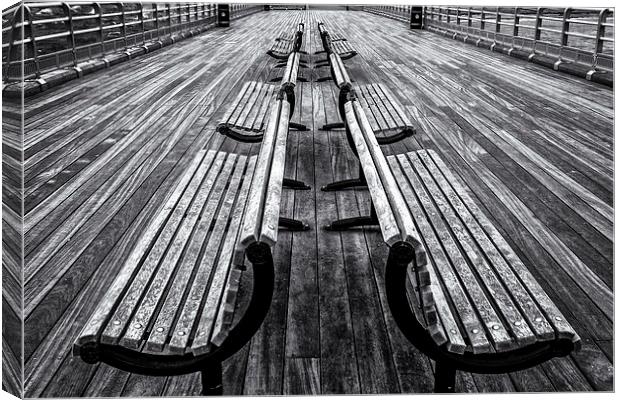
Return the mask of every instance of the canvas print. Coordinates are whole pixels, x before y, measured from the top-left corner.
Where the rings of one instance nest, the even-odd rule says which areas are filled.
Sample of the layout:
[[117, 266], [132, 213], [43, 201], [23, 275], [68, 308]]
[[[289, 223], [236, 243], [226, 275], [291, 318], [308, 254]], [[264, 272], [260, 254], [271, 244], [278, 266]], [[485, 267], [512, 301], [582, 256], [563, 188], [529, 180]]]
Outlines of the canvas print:
[[517, 392], [613, 392], [614, 296], [613, 288], [614, 219], [614, 8], [500, 6], [174, 3], [156, 2], [24, 2], [2, 11], [2, 389], [15, 396], [33, 398], [126, 397]]

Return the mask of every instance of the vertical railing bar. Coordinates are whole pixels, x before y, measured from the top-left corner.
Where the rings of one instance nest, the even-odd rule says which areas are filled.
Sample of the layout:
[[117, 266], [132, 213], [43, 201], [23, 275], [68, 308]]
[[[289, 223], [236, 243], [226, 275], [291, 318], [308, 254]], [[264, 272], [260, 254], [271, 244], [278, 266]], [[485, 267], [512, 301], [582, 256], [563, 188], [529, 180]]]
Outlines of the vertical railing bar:
[[[23, 9], [22, 11], [23, 4], [16, 7], [13, 13], [11, 24], [11, 29], [9, 32], [9, 39], [7, 59], [6, 66], [6, 73], [4, 76], [5, 81], [9, 81], [11, 70], [11, 54], [13, 50], [14, 44], [14, 33], [16, 29], [17, 19], [18, 14], [23, 16]], [[22, 22], [21, 26], [22, 32], [22, 53], [24, 46], [24, 33], [25, 29]]]
[[603, 53], [604, 41], [602, 38], [605, 37], [606, 31], [605, 24], [609, 13], [609, 9], [605, 8], [599, 14], [596, 37], [595, 42], [595, 49], [594, 53], [593, 64], [596, 64], [596, 62], [600, 53]]
[[160, 16], [159, 14], [160, 10], [159, 7], [159, 3], [155, 3], [155, 20], [157, 36], [158, 41], [162, 40], [161, 39], [160, 34], [160, 24], [159, 20]]
[[169, 31], [168, 33], [171, 37], [172, 35], [172, 22], [171, 11], [171, 7], [170, 3], [167, 3], [168, 21], [168, 29]]
[[560, 43], [560, 47], [558, 55], [558, 61], [562, 61], [562, 55], [564, 47], [568, 45], [568, 33], [570, 25], [569, 20], [571, 12], [571, 8], [569, 7], [564, 9], [562, 20], [561, 39]]
[[145, 30], [144, 17], [144, 6], [142, 1], [139, 2], [140, 14], [140, 22], [142, 34], [142, 44], [144, 45], [146, 42]]
[[128, 45], [127, 41], [125, 13], [125, 10], [124, 3], [120, 2], [122, 3], [117, 3], [119, 7], [120, 5], [121, 11], [121, 15], [122, 33], [123, 37], [124, 49], [126, 50]]
[[[32, 13], [30, 9], [27, 5], [23, 5], [24, 11], [22, 15], [25, 16], [27, 15], [30, 32], [30, 40], [33, 53], [33, 57], [35, 64], [35, 75], [38, 80], [41, 76], [40, 71], [40, 61], [38, 55], [38, 49], [36, 41], [36, 37], [35, 24], [33, 24], [33, 18]], [[25, 28], [22, 22], [22, 38], [26, 37], [25, 36]], [[25, 47], [24, 40], [22, 40], [22, 51], [25, 56]]]
[[75, 41], [73, 21], [71, 13], [71, 9], [69, 5], [64, 2], [60, 4], [62, 4], [62, 8], [64, 8], [68, 19], [71, 46], [71, 50], [73, 61], [73, 66], [77, 68], [77, 57], [75, 45]]

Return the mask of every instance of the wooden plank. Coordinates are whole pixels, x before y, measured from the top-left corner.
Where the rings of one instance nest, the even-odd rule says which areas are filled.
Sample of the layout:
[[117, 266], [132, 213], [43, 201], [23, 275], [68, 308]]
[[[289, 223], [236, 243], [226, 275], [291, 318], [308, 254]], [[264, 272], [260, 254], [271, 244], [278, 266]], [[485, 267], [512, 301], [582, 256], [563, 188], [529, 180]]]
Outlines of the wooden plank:
[[[319, 323], [321, 387], [321, 394], [360, 393], [359, 374], [356, 359], [349, 290], [342, 290], [348, 286], [341, 237], [348, 233], [321, 231], [317, 236], [317, 283], [319, 290], [318, 308], [319, 312]], [[315, 153], [314, 164], [315, 188], [321, 187], [337, 179], [332, 170], [332, 157], [341, 160], [341, 156], [332, 156], [331, 152], [339, 152], [338, 148], [330, 145], [330, 135], [320, 133], [313, 135]], [[316, 204], [320, 205], [320, 212], [316, 211], [316, 230], [338, 217], [337, 198], [336, 193], [316, 190], [315, 195]], [[332, 91], [319, 84], [312, 83], [312, 104], [323, 104], [327, 102], [326, 97], [331, 97]], [[323, 107], [313, 107], [314, 114], [312, 119], [315, 127], [327, 122], [327, 113]], [[337, 114], [334, 108], [330, 107], [331, 114]], [[332, 357], [336, 353], [339, 357]]]
[[316, 395], [320, 394], [321, 382], [319, 368], [319, 358], [306, 358], [296, 357], [290, 359], [287, 370], [285, 374], [288, 378], [285, 382], [283, 393], [286, 395]]

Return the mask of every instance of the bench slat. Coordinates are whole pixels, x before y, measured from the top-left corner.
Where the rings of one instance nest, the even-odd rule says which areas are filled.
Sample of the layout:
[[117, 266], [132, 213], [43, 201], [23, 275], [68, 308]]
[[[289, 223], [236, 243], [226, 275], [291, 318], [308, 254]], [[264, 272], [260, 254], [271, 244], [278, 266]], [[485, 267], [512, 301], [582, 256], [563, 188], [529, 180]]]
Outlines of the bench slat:
[[369, 90], [368, 86], [364, 85], [359, 87], [359, 91], [362, 97], [367, 101], [368, 109], [379, 127], [378, 131], [386, 131], [391, 130], [385, 118], [385, 114], [377, 105], [375, 97]]
[[[138, 348], [156, 309], [161, 300], [165, 295], [165, 291], [171, 281], [174, 285], [174, 273], [187, 244], [191, 248], [191, 241], [201, 234], [201, 222], [211, 221], [235, 161], [235, 157], [231, 154], [225, 161], [223, 167], [215, 178], [215, 182], [211, 183], [209, 174], [206, 181], [201, 186], [194, 198], [155, 275], [151, 280], [141, 302], [137, 305], [130, 323], [120, 341], [121, 345], [130, 348]], [[178, 273], [187, 272], [191, 273], [193, 268], [189, 267], [184, 269], [182, 261]], [[204, 208], [203, 220], [199, 221]], [[206, 236], [208, 225], [206, 229], [202, 228]]]
[[238, 108], [242, 107], [241, 103], [248, 90], [252, 87], [253, 83], [251, 81], [245, 83], [242, 87], [237, 96], [232, 104], [232, 106], [228, 108], [222, 119], [222, 124], [226, 124], [230, 121], [233, 114]]
[[236, 106], [234, 111], [226, 122], [234, 126], [244, 125], [237, 122], [240, 121], [240, 117], [243, 112], [251, 107], [251, 102], [255, 97], [252, 96], [253, 92], [255, 95], [255, 89], [259, 83], [255, 81], [250, 81], [246, 83], [247, 87], [243, 96], [239, 103]]
[[[458, 188], [457, 192], [465, 204], [474, 215], [480, 224], [486, 232], [513, 269], [545, 315], [549, 323], [551, 323], [556, 331], [556, 336], [560, 338], [570, 339], [575, 343], [579, 342], [579, 337], [551, 299], [525, 266], [493, 224], [489, 220], [479, 209], [438, 155], [433, 150], [428, 150], [428, 154], [433, 160], [453, 187]], [[542, 321], [536, 321], [537, 316], [533, 314], [535, 322], [544, 322]]]
[[[228, 231], [224, 240], [218, 261], [218, 270], [233, 263], [232, 266], [231, 274], [235, 274], [239, 267], [235, 262], [233, 255], [239, 239], [239, 230], [244, 212], [247, 206], [247, 198], [250, 186], [252, 175], [256, 165], [257, 156], [252, 156], [249, 160], [246, 170], [243, 175], [243, 181], [240, 189], [238, 195]], [[234, 298], [225, 299], [224, 308], [219, 307], [222, 317], [228, 321], [232, 322], [228, 314], [234, 312], [234, 306], [236, 299], [237, 288], [239, 281], [234, 279], [231, 281], [230, 279], [226, 290], [234, 291], [235, 295]], [[191, 351], [196, 355], [204, 354], [208, 351], [209, 337], [203, 334], [195, 336], [191, 346]], [[227, 335], [230, 324], [221, 324], [220, 327], [216, 326], [212, 335], [214, 338], [212, 341], [219, 346], [223, 341]], [[206, 318], [201, 318], [198, 325], [196, 332], [207, 332], [210, 321]]]
[[[537, 337], [545, 339], [553, 339], [555, 335], [552, 327], [546, 320], [537, 305], [501, 254], [478, 223], [477, 219], [481, 214], [478, 208], [473, 209], [474, 216], [461, 200], [459, 196], [466, 194], [463, 188], [459, 185], [454, 188], [448, 182], [428, 153], [418, 151], [418, 155], [434, 178], [437, 183], [470, 232], [489, 260], [489, 264], [495, 269], [498, 276], [501, 281], [525, 318], [524, 324], [528, 324], [535, 332]], [[500, 300], [496, 294], [495, 299]], [[458, 194], [454, 189], [458, 190]]]
[[246, 130], [250, 130], [252, 126], [252, 121], [248, 118], [252, 110], [253, 110], [261, 106], [261, 94], [265, 92], [264, 89], [265, 84], [256, 83], [252, 90], [246, 103], [237, 117], [234, 121], [234, 126], [239, 127]]
[[[241, 181], [241, 177], [246, 165], [246, 158], [242, 157], [235, 167], [230, 183], [225, 194], [221, 191], [215, 192], [213, 198], [214, 202], [207, 205], [212, 211], [208, 222], [215, 221], [213, 225], [201, 259], [198, 265], [195, 277], [179, 318], [170, 336], [169, 351], [173, 353], [182, 354], [186, 351], [190, 339], [193, 335], [192, 331], [198, 318], [209, 320], [209, 317], [215, 314], [221, 297], [223, 293], [223, 286], [218, 279], [218, 274], [228, 274], [230, 263], [218, 265], [218, 258], [219, 252]], [[210, 328], [198, 328], [195, 335], [209, 335]], [[222, 179], [223, 184], [228, 183], [228, 179]], [[215, 211], [220, 202], [219, 209], [216, 216]], [[221, 257], [227, 257], [223, 253]]]
[[268, 112], [270, 105], [275, 103], [276, 89], [275, 85], [265, 85], [266, 89], [267, 89], [265, 95], [262, 100], [260, 107], [252, 123], [252, 130], [258, 131], [262, 131], [266, 123], [267, 116], [270, 114]]
[[[215, 156], [215, 151], [203, 151], [198, 153], [190, 164], [187, 170], [163, 206], [156, 215], [138, 241], [124, 265], [93, 314], [85, 325], [76, 342], [77, 346], [96, 341], [107, 322], [119, 299], [123, 294], [128, 283], [135, 274], [142, 260], [149, 250], [151, 242], [158, 234], [175, 207], [191, 180], [200, 178], [195, 176], [200, 165], [210, 164]], [[207, 173], [203, 170], [197, 173]]]
[[369, 122], [371, 125], [371, 129], [375, 132], [381, 132], [381, 129], [377, 121], [377, 118], [370, 107], [370, 105], [367, 99], [365, 95], [364, 97], [363, 91], [360, 91], [360, 93], [359, 100], [362, 106], [365, 110], [372, 115], [372, 118], [369, 118]]
[[499, 319], [491, 318], [486, 325], [487, 329], [494, 334], [494, 338], [505, 330], [508, 337], [511, 333], [516, 336], [516, 340], [507, 340], [495, 341], [495, 348], [499, 351], [509, 350], [518, 347], [518, 344], [528, 344], [536, 342], [536, 338], [486, 259], [484, 254], [478, 249], [474, 239], [460, 220], [459, 216], [448, 204], [443, 194], [415, 153], [410, 153], [410, 159], [442, 215], [447, 227], [455, 237], [469, 263], [473, 267], [472, 276], [477, 281], [471, 285], [479, 285], [484, 293], [485, 289], [491, 292], [493, 296], [487, 296], [491, 305], [495, 305], [496, 314]]
[[233, 321], [235, 308], [242, 274], [241, 270], [237, 268], [233, 268], [230, 272], [225, 291], [226, 296], [218, 310], [218, 314], [214, 325], [211, 343], [217, 346], [221, 346], [228, 335]]
[[260, 241], [272, 246], [277, 242], [278, 223], [280, 212], [281, 195], [286, 155], [285, 155], [288, 132], [288, 128], [290, 108], [288, 101], [284, 100], [278, 100], [281, 104], [281, 115], [277, 132], [277, 137], [275, 143], [275, 148], [273, 152], [269, 177], [269, 181], [260, 236]]
[[378, 111], [381, 117], [386, 130], [392, 130], [398, 128], [398, 125], [391, 114], [390, 109], [386, 108], [384, 102], [385, 96], [384, 96], [376, 91], [375, 87], [371, 84], [366, 86], [366, 90], [368, 94], [373, 100], [375, 107]]
[[194, 178], [188, 186], [183, 196], [169, 218], [161, 234], [134, 278], [102, 335], [101, 342], [108, 344], [116, 344], [125, 328], [136, 305], [140, 300], [150, 278], [157, 268], [169, 244], [172, 240], [194, 195], [199, 188], [206, 173], [207, 179], [217, 173], [223, 163], [224, 154], [219, 153], [212, 164], [201, 164]]
[[[394, 110], [398, 116], [400, 121], [398, 126], [413, 127], [411, 121], [407, 115], [403, 110], [399, 101], [395, 99], [391, 92], [381, 83], [379, 84], [373, 84], [378, 92], [380, 91], [386, 98], [390, 108]], [[399, 124], [402, 122], [402, 125]]]

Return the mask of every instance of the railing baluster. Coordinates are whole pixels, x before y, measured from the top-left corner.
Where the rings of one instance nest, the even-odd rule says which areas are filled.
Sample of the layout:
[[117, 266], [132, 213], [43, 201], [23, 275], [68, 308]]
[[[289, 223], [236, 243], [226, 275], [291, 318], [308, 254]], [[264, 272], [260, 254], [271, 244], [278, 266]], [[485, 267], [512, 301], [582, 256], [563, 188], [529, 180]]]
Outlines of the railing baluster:
[[606, 32], [605, 25], [607, 21], [607, 17], [609, 13], [609, 9], [606, 8], [600, 11], [597, 24], [597, 29], [595, 41], [595, 46], [594, 53], [596, 58], [599, 54], [603, 52], [604, 42], [603, 38], [605, 37]]
[[71, 10], [70, 6], [66, 3], [62, 2], [62, 7], [65, 11], [68, 19], [69, 29], [69, 34], [71, 50], [73, 61], [73, 66], [77, 68], [77, 57], [75, 45], [75, 41], [73, 21]]
[[[35, 65], [35, 76], [37, 80], [41, 77], [40, 64], [38, 53], [38, 49], [36, 41], [36, 31], [35, 26], [33, 23], [34, 18], [30, 9], [27, 5], [23, 5], [24, 11], [24, 17], [27, 15], [30, 34], [31, 47], [33, 52], [33, 57]], [[22, 39], [22, 54], [25, 54], [25, 49], [24, 42]], [[22, 32], [26, 33], [24, 28], [22, 28]], [[25, 38], [25, 34], [21, 36]]]

